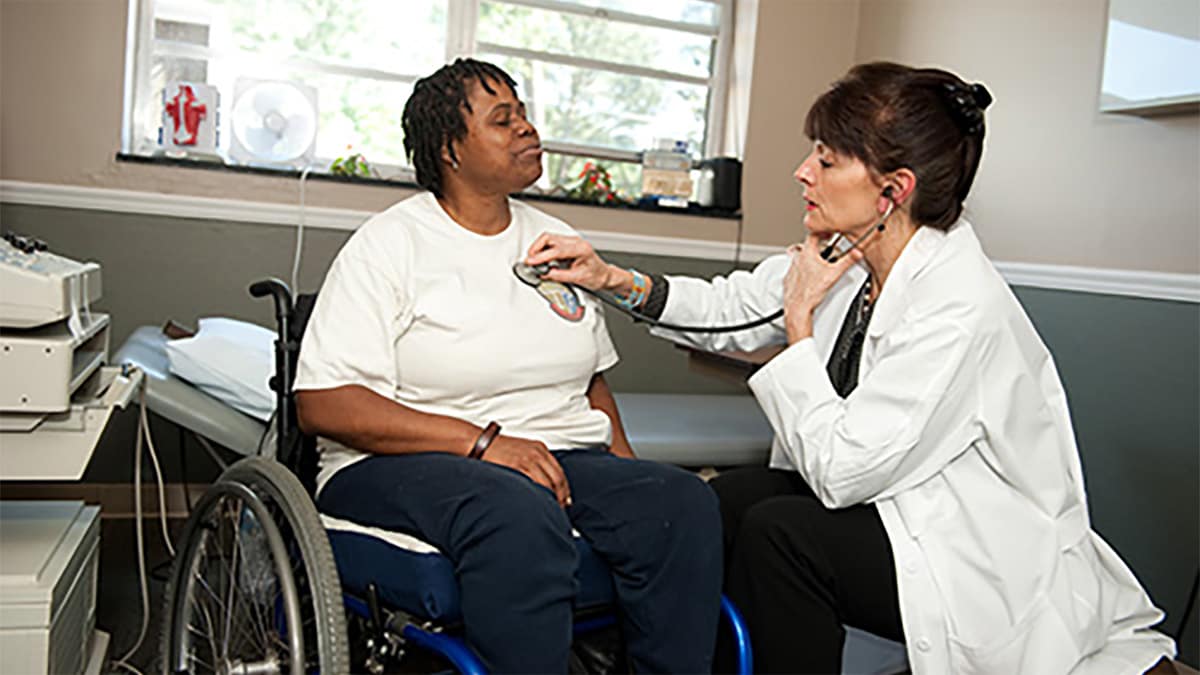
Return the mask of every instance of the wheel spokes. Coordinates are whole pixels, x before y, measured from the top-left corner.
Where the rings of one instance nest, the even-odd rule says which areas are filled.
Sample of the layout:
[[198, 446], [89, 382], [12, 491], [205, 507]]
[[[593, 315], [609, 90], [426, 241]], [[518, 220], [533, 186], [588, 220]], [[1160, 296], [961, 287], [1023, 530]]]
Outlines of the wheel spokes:
[[[278, 561], [263, 541], [247, 539], [254, 527], [262, 528], [253, 512], [237, 495], [224, 495], [211, 510], [209, 520], [204, 524], [184, 586], [187, 590], [181, 645], [187, 670], [194, 673], [207, 672], [223, 675], [287, 672], [286, 664], [303, 655], [292, 655], [285, 631], [303, 630], [302, 626], [291, 625], [282, 608]], [[239, 526], [246, 518], [253, 519], [251, 528], [245, 530]], [[283, 561], [288, 568], [295, 568], [295, 562]], [[252, 587], [243, 589], [243, 582]]]

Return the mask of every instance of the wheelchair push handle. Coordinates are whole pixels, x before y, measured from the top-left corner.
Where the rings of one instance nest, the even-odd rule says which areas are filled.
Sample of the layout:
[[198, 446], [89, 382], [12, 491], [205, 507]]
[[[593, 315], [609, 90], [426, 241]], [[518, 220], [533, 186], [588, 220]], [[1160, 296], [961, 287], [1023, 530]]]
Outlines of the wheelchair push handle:
[[286, 462], [285, 450], [290, 439], [289, 435], [294, 416], [293, 402], [288, 394], [293, 378], [293, 363], [292, 356], [295, 346], [290, 337], [293, 302], [288, 286], [282, 281], [276, 278], [269, 278], [252, 283], [249, 289], [250, 294], [257, 299], [271, 295], [275, 305], [278, 338], [275, 342], [275, 374], [269, 379], [269, 385], [276, 395], [277, 457]]
[[269, 278], [252, 283], [249, 288], [250, 294], [257, 299], [270, 295], [273, 299], [277, 318], [281, 320], [291, 316], [293, 305], [293, 301], [291, 293], [286, 283], [276, 278]]

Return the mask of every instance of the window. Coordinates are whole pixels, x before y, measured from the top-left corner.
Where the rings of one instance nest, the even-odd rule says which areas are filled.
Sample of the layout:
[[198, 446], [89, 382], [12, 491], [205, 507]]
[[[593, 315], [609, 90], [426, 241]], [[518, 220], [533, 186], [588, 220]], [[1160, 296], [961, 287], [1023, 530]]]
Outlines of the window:
[[607, 163], [619, 188], [636, 195], [640, 153], [660, 137], [686, 140], [695, 155], [718, 155], [723, 124], [724, 88], [732, 0], [333, 0], [132, 0], [123, 150], [147, 156], [157, 151], [162, 87], [171, 80], [208, 83], [220, 91], [220, 148], [224, 155], [230, 144], [228, 124], [238, 78], [296, 81], [316, 90], [319, 114], [314, 167], [327, 167], [332, 159], [359, 151], [387, 178], [407, 170], [399, 115], [415, 81], [460, 54], [495, 62], [512, 75], [546, 146], [546, 170], [540, 187], [571, 183], [587, 160]]

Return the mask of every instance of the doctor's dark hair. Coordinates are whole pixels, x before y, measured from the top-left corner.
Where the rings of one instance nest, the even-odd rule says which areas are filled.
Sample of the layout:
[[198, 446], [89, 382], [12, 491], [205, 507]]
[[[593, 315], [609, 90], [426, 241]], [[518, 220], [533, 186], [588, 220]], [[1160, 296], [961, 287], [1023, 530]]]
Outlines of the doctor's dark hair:
[[877, 62], [855, 66], [815, 102], [805, 120], [804, 132], [811, 140], [819, 140], [835, 152], [854, 156], [879, 175], [907, 167], [918, 178], [910, 213], [916, 223], [945, 231], [959, 218], [979, 165], [985, 129], [983, 110], [993, 101], [983, 84], [968, 85], [955, 75], [936, 68], [917, 69], [893, 63]]
[[471, 110], [467, 93], [469, 80], [477, 80], [488, 94], [496, 94], [493, 84], [507, 85], [515, 94], [516, 83], [506, 72], [493, 64], [468, 58], [459, 58], [428, 76], [417, 81], [402, 113], [402, 125], [406, 155], [414, 166], [418, 184], [438, 196], [442, 196], [442, 149], [447, 148], [452, 161], [457, 162], [453, 142], [464, 138], [468, 132], [461, 109]]

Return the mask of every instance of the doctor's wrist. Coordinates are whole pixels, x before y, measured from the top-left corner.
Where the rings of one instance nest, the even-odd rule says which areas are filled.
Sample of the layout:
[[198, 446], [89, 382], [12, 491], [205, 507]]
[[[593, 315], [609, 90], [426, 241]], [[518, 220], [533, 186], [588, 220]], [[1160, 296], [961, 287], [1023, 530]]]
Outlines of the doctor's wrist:
[[602, 290], [610, 291], [622, 296], [626, 296], [631, 292], [634, 281], [633, 271], [608, 263], [606, 263], [607, 268], [604, 282], [602, 286]]
[[799, 311], [788, 310], [785, 314], [785, 327], [787, 335], [787, 342], [789, 346], [801, 340], [812, 337], [813, 333], [812, 311], [799, 310]]

